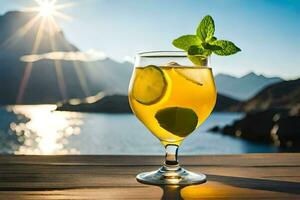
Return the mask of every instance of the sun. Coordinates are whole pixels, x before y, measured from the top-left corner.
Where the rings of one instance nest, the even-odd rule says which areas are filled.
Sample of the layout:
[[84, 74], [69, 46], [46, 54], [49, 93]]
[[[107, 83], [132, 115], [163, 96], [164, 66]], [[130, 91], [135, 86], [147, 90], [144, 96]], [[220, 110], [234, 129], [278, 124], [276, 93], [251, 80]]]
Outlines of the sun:
[[69, 7], [74, 7], [72, 6], [76, 3], [72, 2], [66, 3], [61, 3], [57, 2], [60, 0], [34, 0], [37, 5], [37, 6], [30, 7], [26, 7], [22, 10], [24, 11], [31, 12], [35, 12], [37, 13], [37, 17], [46, 18], [50, 18], [54, 19], [56, 17], [62, 18], [68, 20], [72, 19], [71, 17], [66, 14], [64, 14], [62, 10]]
[[48, 17], [53, 16], [56, 11], [55, 4], [54, 6], [54, 1], [41, 1], [39, 5], [39, 14], [44, 17]]

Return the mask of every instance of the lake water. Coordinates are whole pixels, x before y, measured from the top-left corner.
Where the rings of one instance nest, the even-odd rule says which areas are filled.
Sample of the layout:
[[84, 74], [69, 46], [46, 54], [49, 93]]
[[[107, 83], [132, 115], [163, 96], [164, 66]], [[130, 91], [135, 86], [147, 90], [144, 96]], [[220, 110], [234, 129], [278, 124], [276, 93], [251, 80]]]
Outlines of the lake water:
[[[164, 151], [162, 146], [156, 138], [131, 114], [110, 114], [67, 112], [52, 111], [57, 107], [54, 105], [39, 105], [37, 106], [12, 106], [0, 108], [0, 153], [3, 154], [121, 154], [163, 154]], [[246, 141], [239, 138], [208, 132], [207, 130], [216, 125], [223, 125], [231, 123], [236, 119], [242, 118], [243, 114], [225, 113], [213, 113], [206, 121], [206, 122], [184, 141], [180, 148], [180, 154], [190, 155], [197, 154], [232, 154], [243, 153], [266, 152], [278, 152], [277, 148], [270, 145], [258, 144]]]

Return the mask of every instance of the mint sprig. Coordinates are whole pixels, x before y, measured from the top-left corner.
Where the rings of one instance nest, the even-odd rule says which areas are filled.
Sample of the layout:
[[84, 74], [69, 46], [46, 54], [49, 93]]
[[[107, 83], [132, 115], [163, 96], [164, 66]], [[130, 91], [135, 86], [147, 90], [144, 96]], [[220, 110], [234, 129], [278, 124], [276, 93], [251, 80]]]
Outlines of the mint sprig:
[[204, 60], [213, 53], [222, 56], [226, 56], [234, 54], [242, 50], [236, 46], [233, 42], [225, 40], [219, 40], [214, 36], [215, 30], [215, 26], [213, 18], [208, 15], [203, 18], [198, 27], [196, 31], [196, 35], [185, 35], [175, 39], [172, 43], [174, 46], [187, 52], [188, 56], [193, 63], [199, 65], [206, 63], [202, 61]]

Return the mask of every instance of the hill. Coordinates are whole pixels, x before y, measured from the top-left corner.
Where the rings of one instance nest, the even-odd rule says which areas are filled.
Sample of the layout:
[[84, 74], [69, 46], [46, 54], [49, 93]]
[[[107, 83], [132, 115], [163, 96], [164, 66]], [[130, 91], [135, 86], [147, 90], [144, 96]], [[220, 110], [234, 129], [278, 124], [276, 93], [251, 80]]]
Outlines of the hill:
[[282, 79], [278, 77], [266, 77], [262, 75], [258, 75], [252, 72], [248, 74], [239, 78], [225, 74], [218, 74], [215, 76], [215, 80], [218, 91], [227, 96], [232, 97], [239, 100], [246, 100], [252, 97], [253, 96], [262, 89], [268, 85], [282, 81]]
[[296, 79], [298, 80], [285, 81], [273, 84], [265, 88], [252, 98], [248, 100], [230, 108], [230, 110], [235, 111], [246, 111], [244, 112], [258, 111], [270, 109], [297, 109], [300, 105], [300, 79]]
[[73, 105], [72, 100], [71, 100], [58, 106], [57, 110], [64, 111], [68, 111], [87, 112], [91, 112], [112, 113], [131, 113], [131, 110], [129, 104], [128, 97], [124, 95], [108, 95], [103, 97], [99, 95], [100, 96], [99, 100], [89, 103], [89, 99], [84, 99], [79, 102], [81, 103]]

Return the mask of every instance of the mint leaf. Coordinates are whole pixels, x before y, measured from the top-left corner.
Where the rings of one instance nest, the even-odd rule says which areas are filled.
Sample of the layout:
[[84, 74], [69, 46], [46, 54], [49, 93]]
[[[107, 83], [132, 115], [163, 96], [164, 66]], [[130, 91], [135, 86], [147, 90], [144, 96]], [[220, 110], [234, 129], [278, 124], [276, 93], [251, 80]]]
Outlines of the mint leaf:
[[201, 41], [199, 39], [196, 35], [185, 35], [183, 36], [182, 36], [174, 40], [172, 44], [176, 47], [180, 49], [182, 49], [186, 51], [188, 51], [189, 47], [193, 45], [201, 45]]
[[216, 37], [212, 37], [209, 42], [213, 42], [217, 40], [217, 38]]
[[212, 44], [212, 45], [208, 43], [204, 42], [206, 43], [202, 43], [202, 45], [204, 49], [213, 51], [218, 50], [222, 50], [222, 47]]
[[221, 56], [226, 56], [234, 54], [242, 50], [236, 46], [233, 42], [224, 40], [216, 40], [218, 41], [214, 41], [212, 44], [220, 47], [222, 49], [218, 50], [218, 49], [213, 50], [214, 53]]
[[155, 117], [162, 128], [180, 137], [185, 137], [189, 134], [194, 131], [197, 126], [198, 122], [198, 117], [197, 115], [192, 109], [179, 107], [169, 107], [158, 111], [155, 115]]
[[[201, 46], [197, 45], [192, 45], [188, 50], [188, 54], [191, 55], [198, 55], [203, 57], [204, 58], [205, 58], [213, 53], [212, 52], [210, 49], [205, 49]], [[218, 48], [220, 48], [219, 46]]]
[[196, 32], [197, 36], [201, 39], [202, 42], [209, 41], [214, 35], [215, 30], [215, 26], [213, 18], [210, 16], [208, 15], [203, 18], [198, 27]]
[[193, 45], [189, 47], [188, 50], [188, 55], [204, 55], [205, 51], [205, 49], [200, 46], [196, 45]]

